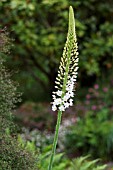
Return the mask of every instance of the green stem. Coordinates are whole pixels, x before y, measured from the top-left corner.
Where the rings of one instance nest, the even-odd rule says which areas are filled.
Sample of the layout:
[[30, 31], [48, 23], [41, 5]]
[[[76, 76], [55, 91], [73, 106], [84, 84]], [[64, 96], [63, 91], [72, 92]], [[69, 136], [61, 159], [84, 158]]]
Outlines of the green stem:
[[55, 153], [56, 149], [57, 142], [58, 140], [58, 136], [60, 124], [61, 123], [62, 111], [58, 111], [57, 123], [56, 126], [54, 139], [52, 149], [50, 160], [50, 161], [49, 165], [48, 170], [52, 170], [52, 166]]

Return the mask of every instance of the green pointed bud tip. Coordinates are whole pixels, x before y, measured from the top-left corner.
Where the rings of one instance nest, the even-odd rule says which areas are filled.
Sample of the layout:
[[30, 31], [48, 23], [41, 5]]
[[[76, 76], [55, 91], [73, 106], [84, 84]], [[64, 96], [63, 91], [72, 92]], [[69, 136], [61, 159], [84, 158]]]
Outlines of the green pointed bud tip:
[[74, 32], [72, 33], [75, 34], [75, 23], [74, 12], [72, 6], [70, 6], [69, 9], [69, 31], [70, 31]]
[[73, 11], [73, 7], [71, 5], [69, 8], [69, 11]]

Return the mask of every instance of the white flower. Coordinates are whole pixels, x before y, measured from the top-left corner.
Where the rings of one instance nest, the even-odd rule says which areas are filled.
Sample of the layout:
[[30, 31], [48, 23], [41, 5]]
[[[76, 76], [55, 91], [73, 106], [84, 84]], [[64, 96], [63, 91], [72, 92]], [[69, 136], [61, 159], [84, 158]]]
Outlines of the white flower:
[[53, 105], [58, 105], [62, 103], [62, 102], [61, 98], [58, 98], [54, 100]]
[[63, 101], [67, 101], [70, 97], [70, 94], [68, 93], [67, 92], [63, 98]]
[[60, 111], [65, 111], [65, 108], [62, 104], [59, 108]]
[[55, 93], [59, 96], [63, 95], [62, 94], [62, 91], [59, 90]]
[[52, 95], [53, 99], [56, 99], [56, 96], [54, 95]]
[[67, 108], [69, 107], [69, 103], [67, 101], [65, 104], [64, 102], [64, 107]]
[[70, 97], [74, 97], [74, 94], [71, 90], [70, 93]]
[[73, 84], [76, 80], [77, 79], [73, 76], [71, 79], [71, 81]]
[[74, 77], [76, 80], [77, 76], [78, 75], [73, 75], [73, 79]]
[[69, 18], [69, 28], [67, 36], [67, 40], [63, 51], [63, 55], [61, 58], [60, 67], [59, 65], [58, 75], [55, 82], [56, 85], [55, 86], [56, 92], [53, 92], [53, 103], [52, 101], [53, 107], [52, 105], [53, 110], [57, 110], [56, 109], [61, 111], [65, 111], [66, 108], [73, 105], [74, 89], [74, 85], [76, 81], [77, 77], [78, 63], [79, 60], [78, 55], [78, 48], [76, 36], [75, 25], [74, 21], [73, 12], [71, 11], [73, 13], [70, 13]]
[[72, 83], [69, 87], [69, 92], [71, 93], [73, 91], [74, 85]]
[[69, 105], [72, 106], [73, 104], [73, 100], [71, 98], [69, 101]]
[[67, 88], [66, 86], [66, 90], [69, 91], [70, 89], [69, 85]]
[[75, 62], [78, 63], [79, 62], [79, 58], [76, 58]]
[[79, 67], [76, 67], [74, 71], [76, 72], [77, 71]]
[[52, 105], [52, 110], [54, 111], [58, 110], [57, 109], [56, 105]]

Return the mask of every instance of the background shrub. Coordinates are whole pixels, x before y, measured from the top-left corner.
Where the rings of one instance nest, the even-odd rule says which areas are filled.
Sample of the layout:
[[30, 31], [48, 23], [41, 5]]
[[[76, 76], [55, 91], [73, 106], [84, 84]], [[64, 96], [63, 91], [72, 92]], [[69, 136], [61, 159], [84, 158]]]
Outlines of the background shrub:
[[[4, 66], [4, 60], [2, 59], [4, 52], [7, 52], [7, 47], [6, 48], [3, 46], [7, 45], [7, 44], [7, 40], [5, 45], [5, 43], [4, 42], [1, 46], [1, 54], [3, 55], [0, 55], [0, 170], [23, 170], [21, 169], [28, 170], [33, 170], [37, 169], [35, 165], [36, 161], [36, 158], [33, 153], [29, 152], [23, 147], [19, 144], [16, 138], [16, 127], [13, 122], [12, 109], [14, 109], [15, 105], [20, 99], [20, 93], [18, 93], [17, 88], [17, 86], [14, 81], [11, 80], [11, 74]], [[5, 42], [4, 37], [6, 39], [7, 35], [7, 34], [2, 37], [1, 41]]]
[[1, 139], [0, 137], [0, 170], [23, 170], [21, 169], [28, 170], [37, 170], [36, 163], [36, 159], [34, 155], [29, 151], [21, 146], [15, 138], [7, 135], [4, 135], [4, 137], [3, 135]]

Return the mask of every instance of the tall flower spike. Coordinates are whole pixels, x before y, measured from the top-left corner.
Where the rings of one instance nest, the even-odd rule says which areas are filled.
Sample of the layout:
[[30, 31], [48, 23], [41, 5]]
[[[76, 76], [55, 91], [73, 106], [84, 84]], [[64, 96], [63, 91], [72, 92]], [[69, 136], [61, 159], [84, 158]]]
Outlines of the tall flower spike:
[[61, 59], [59, 68], [57, 77], [55, 83], [56, 84], [55, 87], [56, 91], [54, 92], [53, 93], [52, 98], [53, 96], [52, 109], [54, 111], [58, 110], [61, 111], [65, 111], [66, 108], [73, 105], [74, 89], [75, 84], [77, 76], [78, 65], [79, 57], [78, 59], [78, 54], [77, 50], [78, 50], [76, 34], [75, 29], [75, 22], [73, 9], [70, 5], [69, 12], [69, 25], [67, 37], [66, 43], [63, 51], [63, 55]]

